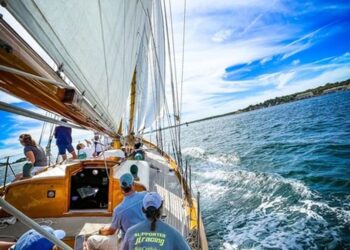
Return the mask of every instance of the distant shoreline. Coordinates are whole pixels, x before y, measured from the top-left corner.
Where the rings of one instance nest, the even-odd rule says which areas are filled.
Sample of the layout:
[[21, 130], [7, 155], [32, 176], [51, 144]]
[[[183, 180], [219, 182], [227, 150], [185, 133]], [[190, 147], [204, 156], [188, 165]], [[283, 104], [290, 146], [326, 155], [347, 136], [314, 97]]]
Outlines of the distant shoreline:
[[[189, 122], [185, 122], [177, 126], [182, 126], [205, 121], [219, 118], [227, 116], [240, 114], [260, 109], [266, 108], [283, 104], [319, 96], [331, 93], [350, 90], [350, 79], [344, 81], [332, 83], [328, 83], [322, 86], [316, 88], [310, 89], [292, 94], [267, 100], [261, 103], [249, 106], [243, 109], [231, 112], [218, 115], [195, 120]], [[173, 128], [176, 126], [168, 126], [160, 129], [163, 130]], [[155, 132], [160, 130], [152, 130], [143, 134], [147, 134]]]
[[251, 105], [246, 108], [230, 113], [233, 114], [237, 114], [251, 111], [263, 108], [265, 108], [282, 104], [310, 98], [336, 92], [350, 90], [350, 79], [344, 81], [333, 83], [328, 83], [322, 86], [293, 94], [280, 97], [275, 97], [277, 98], [267, 100], [262, 103], [257, 104], [255, 105]]
[[[270, 107], [301, 100], [319, 96], [331, 93], [342, 91], [350, 90], [350, 79], [344, 81], [333, 83], [328, 83], [322, 86], [304, 91], [295, 93], [294, 94], [273, 98], [275, 99], [270, 99], [258, 104], [248, 106], [246, 108], [231, 112], [214, 116], [204, 118], [184, 123], [179, 126], [205, 121], [218, 118], [226, 116], [235, 115], [247, 112]], [[167, 127], [170, 128], [172, 127]]]

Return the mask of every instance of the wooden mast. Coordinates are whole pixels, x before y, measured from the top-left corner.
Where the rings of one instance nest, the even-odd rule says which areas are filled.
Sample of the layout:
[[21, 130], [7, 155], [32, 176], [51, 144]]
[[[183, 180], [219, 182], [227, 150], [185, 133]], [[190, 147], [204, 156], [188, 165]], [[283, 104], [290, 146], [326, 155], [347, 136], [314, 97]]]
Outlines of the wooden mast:
[[[130, 139], [131, 141], [133, 137], [131, 134], [134, 130], [134, 121], [135, 109], [136, 89], [136, 69], [135, 69], [132, 80], [131, 84], [130, 101], [129, 123], [128, 136], [128, 142]], [[117, 149], [121, 148], [121, 145], [120, 138], [116, 138], [114, 141], [113, 146], [113, 148]], [[118, 129], [118, 135], [122, 135], [122, 132], [123, 124], [121, 119]]]
[[131, 84], [130, 101], [130, 105], [129, 122], [129, 129], [128, 134], [130, 135], [133, 131], [134, 133], [134, 124], [135, 108], [136, 90], [136, 69], [135, 69], [132, 80]]

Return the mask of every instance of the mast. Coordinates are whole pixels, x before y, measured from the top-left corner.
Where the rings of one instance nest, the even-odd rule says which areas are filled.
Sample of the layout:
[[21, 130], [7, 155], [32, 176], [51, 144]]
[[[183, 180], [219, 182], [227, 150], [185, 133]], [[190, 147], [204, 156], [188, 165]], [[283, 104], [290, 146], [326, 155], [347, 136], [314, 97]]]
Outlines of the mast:
[[119, 124], [119, 126], [117, 134], [118, 134], [117, 139], [116, 137], [113, 141], [113, 148], [116, 149], [120, 149], [121, 147], [121, 142], [120, 137], [122, 134], [122, 119]]
[[131, 84], [130, 101], [130, 105], [129, 122], [129, 129], [128, 134], [130, 135], [134, 130], [134, 124], [135, 108], [136, 90], [136, 71], [135, 69], [133, 76]]

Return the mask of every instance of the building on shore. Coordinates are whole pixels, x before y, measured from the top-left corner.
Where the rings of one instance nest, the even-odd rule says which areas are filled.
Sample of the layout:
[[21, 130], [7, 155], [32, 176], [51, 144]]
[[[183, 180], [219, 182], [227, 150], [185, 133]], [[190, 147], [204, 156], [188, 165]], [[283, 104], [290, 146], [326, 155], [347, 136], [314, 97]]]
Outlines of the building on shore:
[[342, 86], [335, 87], [328, 89], [324, 90], [323, 93], [324, 94], [325, 94], [341, 91], [348, 90], [350, 89], [350, 85], [344, 85]]
[[312, 97], [313, 96], [314, 96], [313, 92], [311, 91], [307, 92], [298, 94], [295, 98], [297, 100], [299, 100]]

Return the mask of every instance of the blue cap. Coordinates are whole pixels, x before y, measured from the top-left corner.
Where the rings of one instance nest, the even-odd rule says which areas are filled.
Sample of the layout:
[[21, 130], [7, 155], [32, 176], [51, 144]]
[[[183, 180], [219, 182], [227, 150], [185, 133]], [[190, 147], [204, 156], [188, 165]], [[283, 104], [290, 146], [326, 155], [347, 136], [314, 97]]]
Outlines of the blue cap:
[[133, 185], [134, 181], [134, 179], [132, 175], [128, 173], [123, 174], [120, 178], [120, 185], [123, 187], [131, 187]]
[[150, 192], [146, 194], [143, 200], [143, 208], [146, 209], [149, 207], [153, 206], [154, 207], [157, 209], [159, 209], [162, 204], [162, 199], [160, 195], [156, 192]]
[[[33, 250], [37, 249], [46, 250], [51, 250], [54, 245], [53, 243], [37, 232], [33, 229], [31, 229], [21, 236], [15, 245], [15, 250], [19, 249], [24, 250]], [[46, 226], [42, 226], [46, 231], [53, 235], [58, 239], [63, 239], [65, 236], [65, 232], [62, 230], [54, 230], [50, 227]]]

